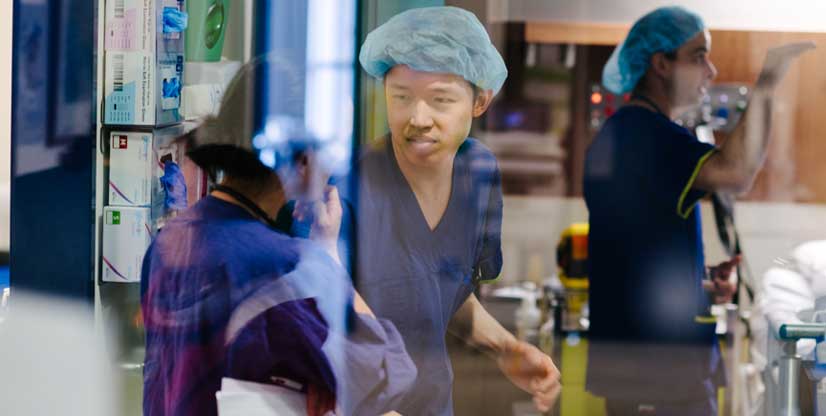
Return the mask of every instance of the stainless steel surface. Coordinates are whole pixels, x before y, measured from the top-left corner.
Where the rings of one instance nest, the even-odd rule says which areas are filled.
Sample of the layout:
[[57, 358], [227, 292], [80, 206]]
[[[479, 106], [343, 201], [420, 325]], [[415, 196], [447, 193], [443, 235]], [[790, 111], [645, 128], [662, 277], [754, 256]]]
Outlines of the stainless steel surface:
[[826, 324], [820, 323], [809, 323], [805, 324], [787, 324], [781, 325], [779, 332], [779, 336], [781, 340], [790, 341], [794, 341], [806, 338], [814, 339], [822, 337], [826, 334]]
[[[796, 353], [795, 342], [787, 342], [784, 348], [786, 354], [779, 360], [779, 386], [781, 386], [781, 399], [779, 405], [780, 416], [800, 416], [800, 409], [798, 397], [799, 392], [800, 358]], [[792, 346], [787, 348], [790, 344]]]

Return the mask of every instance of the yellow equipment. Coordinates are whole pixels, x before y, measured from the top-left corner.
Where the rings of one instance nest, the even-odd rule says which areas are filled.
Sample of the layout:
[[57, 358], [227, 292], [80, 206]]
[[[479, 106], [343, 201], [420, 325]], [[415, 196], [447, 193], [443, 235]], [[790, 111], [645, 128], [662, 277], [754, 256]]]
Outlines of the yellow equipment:
[[557, 254], [558, 276], [565, 290], [564, 302], [562, 306], [560, 328], [563, 332], [572, 331], [581, 331], [587, 329], [583, 324], [583, 308], [587, 305], [589, 284], [588, 275], [588, 241], [589, 225], [585, 223], [574, 223], [563, 231], [557, 247]]

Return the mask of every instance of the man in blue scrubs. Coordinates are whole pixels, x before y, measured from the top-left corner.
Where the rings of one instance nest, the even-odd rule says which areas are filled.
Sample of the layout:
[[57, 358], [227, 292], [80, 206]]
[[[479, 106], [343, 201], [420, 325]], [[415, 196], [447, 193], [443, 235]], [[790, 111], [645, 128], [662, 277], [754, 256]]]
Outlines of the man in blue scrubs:
[[533, 346], [517, 340], [485, 311], [473, 292], [480, 282], [497, 278], [502, 264], [500, 241], [502, 202], [500, 176], [494, 156], [484, 145], [468, 136], [472, 119], [483, 114], [508, 75], [505, 65], [478, 19], [469, 12], [451, 7], [413, 9], [394, 17], [367, 36], [360, 55], [361, 64], [370, 75], [383, 80], [390, 133], [362, 157], [360, 168], [360, 189], [358, 211], [358, 233], [357, 288], [377, 317], [390, 319], [398, 329], [419, 372], [414, 387], [397, 410], [404, 415], [452, 415], [452, 372], [445, 339], [448, 330], [490, 353], [510, 381], [533, 395], [536, 406], [543, 411], [550, 407], [559, 390], [559, 373], [549, 357]]
[[[609, 118], [590, 146], [586, 156], [584, 192], [590, 215], [589, 257], [590, 261], [590, 303], [591, 324], [587, 388], [595, 394], [606, 397], [609, 415], [663, 414], [674, 415], [709, 415], [716, 414], [717, 388], [724, 380], [713, 320], [709, 315], [710, 302], [729, 302], [737, 286], [728, 276], [738, 258], [724, 263], [710, 281], [706, 280], [698, 200], [709, 191], [743, 192], [748, 190], [766, 155], [770, 97], [788, 65], [767, 65], [753, 91], [750, 107], [731, 137], [719, 147], [699, 142], [693, 134], [672, 121], [673, 117], [698, 104], [717, 72], [710, 60], [711, 38], [700, 17], [678, 6], [655, 9], [635, 23], [623, 44], [616, 50], [603, 71], [603, 85], [616, 94], [632, 93], [631, 103]], [[809, 47], [799, 45], [785, 51], [784, 61]]]

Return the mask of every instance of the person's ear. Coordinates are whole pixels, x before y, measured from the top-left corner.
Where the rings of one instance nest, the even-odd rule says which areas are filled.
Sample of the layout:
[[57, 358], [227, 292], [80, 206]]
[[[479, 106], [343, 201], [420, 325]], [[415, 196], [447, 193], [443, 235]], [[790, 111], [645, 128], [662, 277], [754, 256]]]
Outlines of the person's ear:
[[482, 115], [487, 110], [491, 103], [493, 99], [493, 90], [480, 90], [477, 94], [473, 106], [473, 110], [472, 114], [474, 118]]
[[652, 55], [650, 63], [650, 68], [658, 77], [670, 80], [672, 77], [674, 66], [674, 60], [670, 59], [662, 52], [657, 52]]

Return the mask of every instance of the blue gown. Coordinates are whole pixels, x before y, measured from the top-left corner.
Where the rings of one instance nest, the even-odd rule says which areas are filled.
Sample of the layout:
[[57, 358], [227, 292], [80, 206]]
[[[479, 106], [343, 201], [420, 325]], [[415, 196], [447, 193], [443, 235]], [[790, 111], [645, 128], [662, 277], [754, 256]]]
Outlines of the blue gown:
[[144, 414], [148, 416], [165, 415], [217, 415], [215, 395], [223, 376], [266, 384], [284, 378], [296, 383], [305, 392], [310, 385], [333, 398], [345, 414], [379, 414], [398, 408], [401, 399], [414, 380], [416, 372], [397, 331], [389, 321], [373, 319], [354, 313], [351, 305], [353, 290], [349, 277], [332, 259], [312, 242], [293, 238], [270, 229], [240, 207], [212, 197], [208, 197], [168, 223], [153, 242], [144, 259], [141, 284], [143, 313], [146, 331], [146, 353], [144, 373]]

